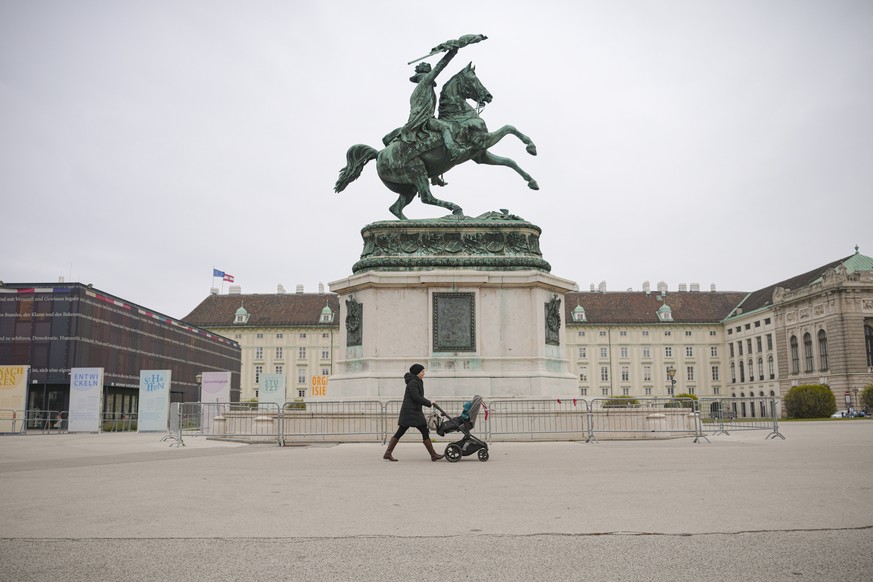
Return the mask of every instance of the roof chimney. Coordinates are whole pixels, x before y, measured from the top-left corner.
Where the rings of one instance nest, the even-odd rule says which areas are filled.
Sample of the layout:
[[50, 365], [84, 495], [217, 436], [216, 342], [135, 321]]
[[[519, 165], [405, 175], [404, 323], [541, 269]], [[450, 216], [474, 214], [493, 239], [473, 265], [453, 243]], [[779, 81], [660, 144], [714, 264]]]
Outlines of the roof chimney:
[[595, 292], [596, 290], [596, 285], [593, 283], [591, 283], [590, 286], [590, 292]]
[[296, 287], [296, 293], [299, 294], [303, 294], [304, 292], [304, 285], [300, 284], [299, 283]]
[[642, 283], [642, 290], [648, 295], [650, 292], [650, 282], [647, 280]]
[[320, 294], [324, 294], [324, 283], [321, 283], [321, 281], [318, 285], [318, 293]]
[[228, 289], [228, 293], [231, 295], [240, 295], [241, 293], [241, 286], [239, 285], [230, 285]]
[[667, 283], [663, 281], [660, 281], [657, 285], [658, 293], [662, 295], [664, 295], [667, 293], [668, 289]]
[[680, 283], [678, 286], [678, 291], [681, 292], [687, 292], [687, 284], [685, 283]]
[[710, 289], [711, 292], [716, 292], [716, 284], [712, 283], [714, 284], [711, 284]]
[[210, 290], [210, 295], [218, 295], [219, 293], [219, 289], [214, 287], [213, 286]]
[[283, 285], [281, 283], [277, 285], [277, 294], [284, 294], [287, 292], [286, 291]]
[[698, 292], [700, 291], [700, 287], [699, 283], [691, 283], [690, 286], [690, 291], [693, 292]]
[[604, 294], [607, 290], [607, 285], [605, 280], [598, 285], [598, 291]]

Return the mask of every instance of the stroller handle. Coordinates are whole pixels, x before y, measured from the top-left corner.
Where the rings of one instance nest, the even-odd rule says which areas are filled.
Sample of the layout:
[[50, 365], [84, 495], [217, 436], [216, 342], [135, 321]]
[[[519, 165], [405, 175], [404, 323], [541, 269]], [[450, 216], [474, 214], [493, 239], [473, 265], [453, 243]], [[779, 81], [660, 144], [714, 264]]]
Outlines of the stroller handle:
[[432, 403], [432, 406], [437, 410], [444, 416], [448, 418], [449, 418], [449, 416], [438, 404], [434, 403]]

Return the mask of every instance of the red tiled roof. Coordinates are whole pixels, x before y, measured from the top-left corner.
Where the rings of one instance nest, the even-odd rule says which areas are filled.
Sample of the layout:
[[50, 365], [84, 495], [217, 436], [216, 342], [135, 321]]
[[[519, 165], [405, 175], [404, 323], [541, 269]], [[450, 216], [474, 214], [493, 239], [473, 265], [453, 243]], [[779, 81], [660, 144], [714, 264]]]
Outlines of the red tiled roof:
[[[245, 294], [211, 295], [206, 298], [190, 313], [181, 320], [202, 327], [232, 326], [234, 321], [236, 312], [242, 305], [251, 316], [245, 325], [250, 327], [289, 326], [338, 325], [339, 306], [338, 295], [331, 293], [295, 293], [291, 294]], [[320, 323], [321, 313], [326, 304], [334, 312], [334, 322], [330, 324]]]
[[565, 294], [565, 321], [569, 324], [574, 324], [571, 313], [579, 304], [585, 309], [587, 323], [600, 324], [661, 324], [656, 311], [666, 303], [672, 310], [673, 323], [718, 323], [728, 316], [731, 312], [748, 293], [744, 292], [682, 292], [669, 292], [662, 303], [657, 292], [573, 292]]

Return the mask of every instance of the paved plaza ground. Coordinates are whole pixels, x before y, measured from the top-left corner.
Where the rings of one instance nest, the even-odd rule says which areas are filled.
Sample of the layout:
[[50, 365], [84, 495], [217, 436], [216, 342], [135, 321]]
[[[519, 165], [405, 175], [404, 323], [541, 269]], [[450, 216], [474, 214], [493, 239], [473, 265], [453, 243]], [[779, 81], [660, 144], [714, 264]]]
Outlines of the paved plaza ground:
[[0, 581], [68, 580], [460, 580], [872, 580], [873, 572], [873, 420], [783, 422], [784, 439], [765, 440], [766, 431], [709, 436], [710, 443], [694, 444], [690, 438], [655, 441], [493, 443], [488, 463], [466, 456], [460, 463], [430, 462], [421, 443], [408, 433], [396, 450], [397, 464], [380, 460], [383, 447], [376, 444], [317, 445], [280, 447], [187, 439], [185, 448], [171, 447], [157, 434], [89, 434], [0, 436]]

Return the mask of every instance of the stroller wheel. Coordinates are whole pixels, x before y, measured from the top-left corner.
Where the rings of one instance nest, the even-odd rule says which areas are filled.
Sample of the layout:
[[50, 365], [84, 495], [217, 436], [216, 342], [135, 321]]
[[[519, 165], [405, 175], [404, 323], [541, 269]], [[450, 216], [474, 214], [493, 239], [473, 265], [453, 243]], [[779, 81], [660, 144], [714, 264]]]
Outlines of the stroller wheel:
[[445, 450], [445, 458], [450, 462], [456, 462], [460, 460], [462, 456], [462, 452], [460, 447], [454, 444], [449, 444]]
[[489, 454], [487, 449], [480, 449], [477, 453], [477, 455], [480, 461], [484, 462], [488, 460], [489, 458]]

